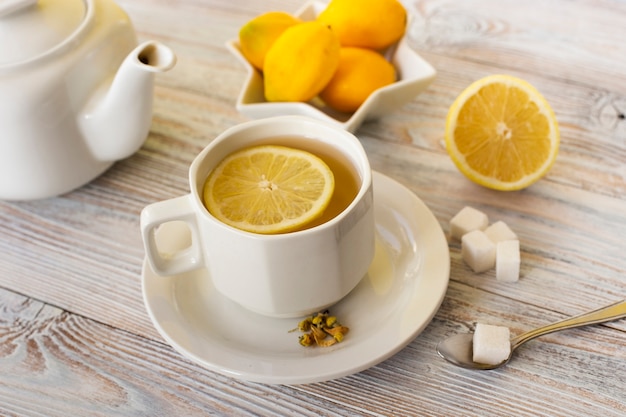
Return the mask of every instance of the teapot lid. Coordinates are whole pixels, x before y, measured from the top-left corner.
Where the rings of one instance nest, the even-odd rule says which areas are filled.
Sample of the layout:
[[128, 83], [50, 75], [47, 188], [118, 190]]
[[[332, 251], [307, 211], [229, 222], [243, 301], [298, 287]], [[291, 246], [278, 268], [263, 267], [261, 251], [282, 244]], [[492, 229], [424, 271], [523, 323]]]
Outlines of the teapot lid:
[[65, 46], [87, 23], [89, 13], [93, 8], [88, 5], [92, 0], [1, 0], [0, 5], [0, 66], [18, 64], [38, 58]]

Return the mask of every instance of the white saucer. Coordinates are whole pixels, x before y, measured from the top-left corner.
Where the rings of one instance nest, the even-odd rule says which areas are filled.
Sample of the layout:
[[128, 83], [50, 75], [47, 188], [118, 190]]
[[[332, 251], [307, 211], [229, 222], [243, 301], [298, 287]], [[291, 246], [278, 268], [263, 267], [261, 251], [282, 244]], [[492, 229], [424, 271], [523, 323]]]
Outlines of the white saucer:
[[[142, 277], [144, 300], [153, 323], [165, 340], [184, 356], [211, 370], [239, 379], [274, 384], [298, 384], [318, 382], [356, 373], [382, 362], [410, 343], [429, 323], [440, 306], [448, 286], [450, 263], [447, 241], [435, 217], [421, 200], [409, 190], [387, 176], [374, 172], [374, 194], [377, 235], [375, 260], [363, 280], [347, 297], [329, 309], [350, 330], [343, 342], [327, 348], [299, 346], [298, 340], [299, 332], [288, 332], [297, 326], [299, 319], [274, 319], [251, 313], [216, 292], [205, 270], [169, 277], [160, 277], [144, 262]], [[187, 230], [178, 224], [159, 234], [158, 239], [168, 240], [169, 244], [186, 240]]]

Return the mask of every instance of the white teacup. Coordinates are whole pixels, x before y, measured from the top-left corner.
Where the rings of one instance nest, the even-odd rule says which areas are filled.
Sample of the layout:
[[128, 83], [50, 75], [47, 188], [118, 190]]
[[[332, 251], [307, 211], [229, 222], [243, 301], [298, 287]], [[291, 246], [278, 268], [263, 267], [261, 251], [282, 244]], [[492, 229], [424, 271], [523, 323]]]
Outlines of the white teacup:
[[[141, 213], [141, 230], [148, 261], [155, 273], [162, 276], [175, 275], [198, 268], [206, 268], [208, 277], [221, 294], [254, 312], [273, 317], [294, 317], [306, 315], [326, 308], [337, 302], [350, 292], [366, 274], [374, 255], [375, 233], [371, 169], [365, 152], [358, 139], [348, 132], [332, 125], [301, 116], [281, 116], [248, 122], [228, 129], [211, 142], [194, 160], [189, 171], [190, 194], [147, 206]], [[289, 146], [315, 145], [340, 155], [351, 165], [360, 183], [356, 196], [342, 212], [324, 223], [308, 229], [284, 234], [265, 235], [246, 232], [224, 224], [209, 213], [202, 201], [203, 184], [211, 170], [230, 153], [260, 142], [271, 143], [273, 139], [290, 137]], [[185, 249], [173, 254], [160, 254], [154, 234], [159, 226], [170, 221], [185, 221], [191, 232], [191, 245]]]

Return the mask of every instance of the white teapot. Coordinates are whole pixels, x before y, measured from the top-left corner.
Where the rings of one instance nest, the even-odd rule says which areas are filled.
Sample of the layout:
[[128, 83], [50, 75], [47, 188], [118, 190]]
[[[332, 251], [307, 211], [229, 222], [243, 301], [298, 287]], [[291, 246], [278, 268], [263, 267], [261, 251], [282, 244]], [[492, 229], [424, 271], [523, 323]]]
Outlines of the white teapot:
[[128, 16], [111, 0], [0, 0], [0, 200], [26, 200], [50, 197], [70, 191], [90, 181], [105, 171], [116, 161], [132, 155], [143, 143], [148, 134], [152, 118], [153, 77], [155, 73], [166, 71], [174, 66], [176, 57], [170, 49], [158, 42], [150, 41], [137, 46], [136, 36]]

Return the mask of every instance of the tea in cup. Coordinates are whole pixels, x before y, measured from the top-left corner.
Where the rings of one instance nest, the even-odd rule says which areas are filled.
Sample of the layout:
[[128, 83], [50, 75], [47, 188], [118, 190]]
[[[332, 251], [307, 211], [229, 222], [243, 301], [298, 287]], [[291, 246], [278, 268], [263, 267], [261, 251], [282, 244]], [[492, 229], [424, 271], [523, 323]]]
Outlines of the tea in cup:
[[[337, 302], [350, 292], [366, 274], [374, 255], [375, 233], [371, 168], [366, 155], [358, 139], [348, 132], [329, 124], [300, 116], [283, 116], [248, 122], [228, 129], [211, 142], [194, 160], [189, 171], [190, 194], [147, 206], [141, 213], [141, 229], [148, 262], [156, 275], [169, 276], [204, 267], [216, 290], [226, 297], [254, 312], [273, 317], [298, 317], [324, 309]], [[334, 188], [322, 213], [314, 219], [285, 231], [255, 232], [255, 228], [239, 227], [237, 215], [232, 222], [220, 213], [210, 213], [207, 195], [213, 192], [210, 179], [232, 156], [269, 146], [304, 152], [320, 160], [332, 173]], [[163, 254], [158, 251], [155, 233], [160, 225], [173, 221], [184, 221], [191, 232], [191, 245], [175, 254]], [[244, 215], [253, 207], [246, 205], [238, 209]]]

